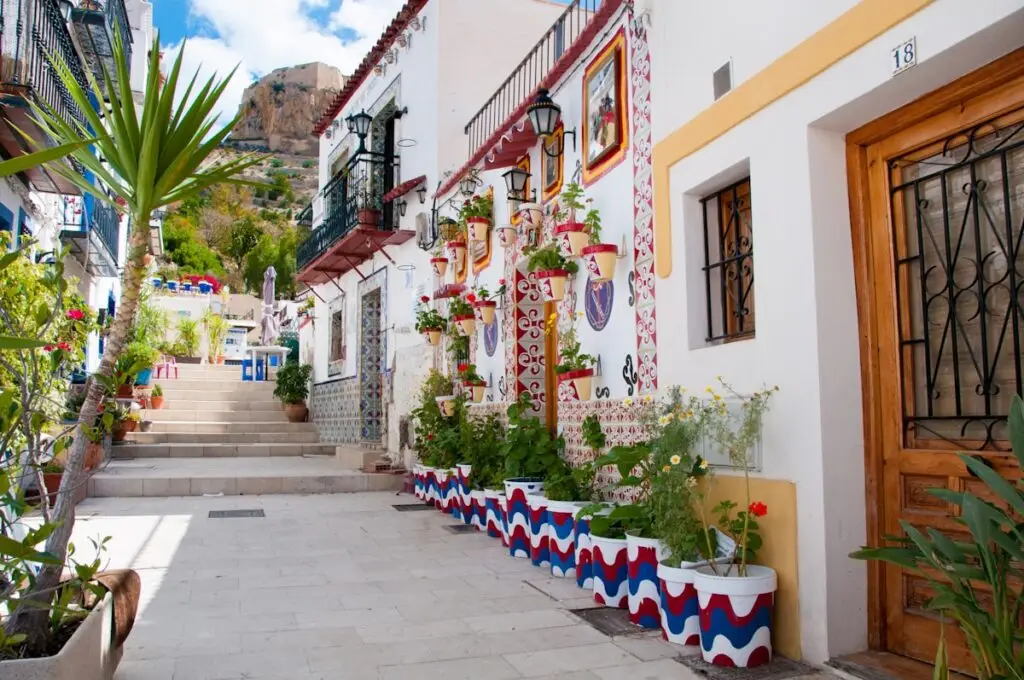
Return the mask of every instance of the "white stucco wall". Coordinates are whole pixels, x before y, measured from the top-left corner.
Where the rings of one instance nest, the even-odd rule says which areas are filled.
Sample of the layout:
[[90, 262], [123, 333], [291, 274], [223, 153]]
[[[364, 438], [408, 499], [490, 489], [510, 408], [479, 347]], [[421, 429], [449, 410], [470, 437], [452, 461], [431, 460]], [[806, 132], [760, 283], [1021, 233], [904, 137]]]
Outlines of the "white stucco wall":
[[[866, 540], [864, 466], [859, 350], [848, 202], [844, 136], [847, 132], [1022, 45], [1024, 15], [1019, 0], [937, 1], [672, 167], [671, 184], [672, 275], [657, 282], [660, 384], [701, 389], [722, 374], [741, 391], [777, 384], [781, 387], [764, 426], [763, 476], [793, 481], [797, 489], [801, 624], [804, 657], [814, 662], [867, 647], [866, 568], [846, 556]], [[781, 9], [738, 0], [706, 5], [661, 0], [653, 3], [651, 34], [655, 139], [656, 143], [712, 103], [711, 72], [731, 57], [736, 85], [741, 83], [855, 4], [847, 0], [789, 0]], [[751, 176], [756, 294], [756, 339], [707, 347], [700, 199], [747, 175]], [[917, 38], [919, 65], [892, 78], [888, 51], [912, 36]]]

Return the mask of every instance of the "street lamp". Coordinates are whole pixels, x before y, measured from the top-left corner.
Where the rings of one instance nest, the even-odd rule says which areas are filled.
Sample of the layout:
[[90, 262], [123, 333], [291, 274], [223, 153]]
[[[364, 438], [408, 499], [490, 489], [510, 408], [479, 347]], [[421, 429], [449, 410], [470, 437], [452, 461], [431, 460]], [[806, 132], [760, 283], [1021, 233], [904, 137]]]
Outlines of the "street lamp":
[[418, 194], [419, 198], [421, 204], [425, 204], [427, 192], [427, 188], [425, 183], [421, 183], [419, 187], [416, 190]]
[[400, 216], [403, 217], [406, 215], [407, 207], [407, 201], [403, 198], [399, 198], [395, 200], [395, 202]]
[[519, 167], [514, 167], [506, 172], [502, 175], [505, 180], [508, 196], [522, 200], [525, 199], [525, 192], [526, 184], [530, 176], [528, 172]]
[[[537, 135], [546, 139], [555, 133], [561, 121], [561, 108], [550, 98], [548, 89], [540, 88], [536, 100], [528, 107], [527, 114]], [[563, 136], [558, 149], [555, 153], [550, 152], [547, 145], [542, 144], [542, 148], [545, 154], [553, 159], [562, 155], [564, 151], [564, 136], [572, 135], [574, 152], [576, 145], [576, 129], [570, 130], [563, 131]]]
[[475, 192], [478, 185], [478, 181], [473, 175], [468, 175], [460, 180], [460, 193], [467, 198], [471, 197]]

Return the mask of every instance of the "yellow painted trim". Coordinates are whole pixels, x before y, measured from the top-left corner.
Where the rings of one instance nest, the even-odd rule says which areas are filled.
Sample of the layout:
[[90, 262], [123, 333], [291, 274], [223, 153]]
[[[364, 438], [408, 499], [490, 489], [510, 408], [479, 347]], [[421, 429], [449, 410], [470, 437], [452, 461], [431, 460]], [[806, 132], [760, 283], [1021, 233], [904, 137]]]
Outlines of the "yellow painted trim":
[[860, 0], [862, 1], [756, 74], [655, 145], [653, 152], [654, 214], [656, 268], [659, 278], [667, 278], [672, 272], [670, 170], [673, 165], [691, 155], [771, 104], [798, 88], [880, 35], [931, 4], [935, 0]]

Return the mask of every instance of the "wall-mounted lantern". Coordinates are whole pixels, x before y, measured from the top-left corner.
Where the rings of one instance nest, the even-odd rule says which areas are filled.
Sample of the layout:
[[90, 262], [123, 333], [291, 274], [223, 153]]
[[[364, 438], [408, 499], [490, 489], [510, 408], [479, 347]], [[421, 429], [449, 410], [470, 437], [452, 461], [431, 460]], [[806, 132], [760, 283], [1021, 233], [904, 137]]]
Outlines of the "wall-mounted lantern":
[[[535, 132], [541, 137], [545, 139], [554, 134], [561, 121], [561, 108], [550, 98], [548, 89], [541, 88], [536, 99], [526, 110]], [[551, 158], [559, 158], [564, 153], [564, 138], [571, 135], [573, 139], [573, 150], [576, 151], [576, 127], [571, 130], [565, 130], [557, 151], [551, 152], [546, 145], [542, 145], [543, 152]]]

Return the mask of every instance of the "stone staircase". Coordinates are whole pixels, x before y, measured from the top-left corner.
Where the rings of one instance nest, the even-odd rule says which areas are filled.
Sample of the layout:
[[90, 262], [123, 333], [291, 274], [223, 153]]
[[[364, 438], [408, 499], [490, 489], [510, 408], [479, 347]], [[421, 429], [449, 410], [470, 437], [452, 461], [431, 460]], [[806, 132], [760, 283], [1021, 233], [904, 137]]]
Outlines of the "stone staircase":
[[179, 379], [159, 379], [165, 398], [164, 409], [145, 411], [145, 417], [154, 422], [150, 431], [129, 433], [127, 442], [113, 447], [111, 462], [91, 477], [88, 494], [95, 497], [218, 495], [281, 493], [328, 493], [394, 490], [402, 489], [403, 477], [391, 474], [366, 474], [362, 470], [379, 455], [356, 447], [339, 447], [321, 443], [313, 423], [289, 423], [279, 402], [273, 396], [274, 382], [242, 382], [240, 366], [179, 365]]

